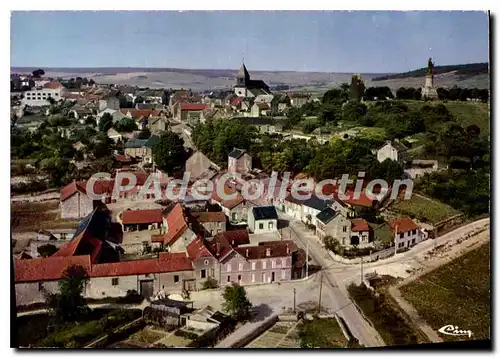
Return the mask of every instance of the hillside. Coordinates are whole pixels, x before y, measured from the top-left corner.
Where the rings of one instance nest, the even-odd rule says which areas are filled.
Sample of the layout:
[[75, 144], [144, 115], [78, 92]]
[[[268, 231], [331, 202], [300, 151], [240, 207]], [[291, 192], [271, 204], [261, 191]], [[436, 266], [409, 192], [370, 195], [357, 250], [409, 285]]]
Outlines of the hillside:
[[[436, 66], [433, 70], [435, 75], [443, 74], [451, 72], [454, 72], [454, 74], [464, 79], [483, 74], [488, 74], [488, 63], [474, 63], [470, 64], [450, 65], [440, 66]], [[373, 78], [372, 81], [379, 81], [395, 79], [400, 79], [418, 77], [424, 77], [427, 70], [427, 68], [421, 68], [413, 71], [403, 73], [387, 75], [382, 76]]]

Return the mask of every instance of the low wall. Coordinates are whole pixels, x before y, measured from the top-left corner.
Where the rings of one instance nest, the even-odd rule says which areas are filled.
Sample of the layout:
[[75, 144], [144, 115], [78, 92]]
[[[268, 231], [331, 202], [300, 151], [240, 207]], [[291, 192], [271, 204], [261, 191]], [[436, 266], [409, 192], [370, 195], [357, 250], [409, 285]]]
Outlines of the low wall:
[[364, 264], [365, 263], [373, 262], [378, 260], [387, 258], [394, 255], [394, 248], [388, 248], [365, 256], [349, 259], [333, 253], [334, 252], [328, 251], [331, 258], [335, 261], [340, 262], [344, 264], [360, 264], [362, 259]]
[[22, 201], [35, 202], [53, 200], [57, 199], [58, 201], [60, 198], [60, 193], [59, 189], [49, 189], [49, 190], [42, 192], [28, 194], [16, 195], [11, 197], [11, 202], [24, 202]]
[[[273, 314], [265, 319], [258, 325], [247, 333], [243, 333], [241, 337], [234, 339], [234, 342], [227, 344], [224, 343], [224, 341], [219, 343], [215, 348], [240, 348], [244, 347], [275, 324], [278, 320], [278, 314]], [[231, 334], [238, 334], [238, 330], [242, 328], [241, 326], [239, 329]], [[231, 338], [231, 335], [225, 339]], [[246, 324], [252, 324], [251, 323]]]
[[449, 229], [459, 225], [463, 223], [465, 219], [465, 214], [458, 214], [456, 215], [451, 217], [434, 224], [437, 234], [438, 235]]

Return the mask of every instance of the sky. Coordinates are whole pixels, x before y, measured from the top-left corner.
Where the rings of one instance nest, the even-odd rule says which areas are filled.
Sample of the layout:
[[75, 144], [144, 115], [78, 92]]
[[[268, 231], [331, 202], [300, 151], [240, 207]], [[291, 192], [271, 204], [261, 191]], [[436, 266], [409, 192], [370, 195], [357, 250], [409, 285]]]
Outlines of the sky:
[[485, 12], [391, 11], [376, 12], [366, 11], [345, 12], [337, 11], [268, 11], [156, 12], [138, 11], [122, 12], [90, 11], [17, 12], [11, 13], [11, 67], [149, 67], [205, 69], [237, 69], [243, 60], [249, 70], [375, 73], [403, 72], [427, 66], [427, 59], [431, 56], [436, 65], [488, 62], [489, 31], [488, 16]]

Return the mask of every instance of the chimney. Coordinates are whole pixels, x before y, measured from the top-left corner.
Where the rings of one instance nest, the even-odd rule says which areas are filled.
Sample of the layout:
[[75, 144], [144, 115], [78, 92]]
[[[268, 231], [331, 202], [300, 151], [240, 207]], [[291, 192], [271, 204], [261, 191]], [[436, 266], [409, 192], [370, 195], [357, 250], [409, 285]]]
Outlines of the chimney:
[[271, 254], [271, 250], [272, 249], [268, 248], [266, 250], [266, 257], [269, 257]]
[[216, 246], [216, 251], [218, 257], [220, 254], [220, 241], [217, 241]]
[[290, 249], [288, 245], [286, 245], [286, 253], [289, 254], [290, 254]]
[[233, 239], [232, 241], [232, 245], [233, 247], [235, 243]]
[[246, 249], [246, 257], [250, 256], [249, 255], [249, 249]]

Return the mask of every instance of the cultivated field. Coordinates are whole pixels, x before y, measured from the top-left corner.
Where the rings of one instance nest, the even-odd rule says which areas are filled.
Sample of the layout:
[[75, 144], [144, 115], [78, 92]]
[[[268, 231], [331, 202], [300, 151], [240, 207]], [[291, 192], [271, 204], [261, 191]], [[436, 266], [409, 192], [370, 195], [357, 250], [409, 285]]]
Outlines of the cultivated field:
[[296, 322], [278, 322], [272, 327], [250, 343], [244, 348], [300, 348], [297, 332], [295, 328]]
[[38, 202], [11, 202], [11, 226], [14, 233], [30, 232], [37, 231], [40, 229], [68, 229], [75, 228], [79, 221], [76, 219], [62, 219], [58, 218], [59, 210], [59, 200], [50, 200], [52, 201]]
[[414, 193], [409, 200], [396, 200], [389, 208], [391, 211], [417, 218], [419, 220], [425, 222], [436, 223], [443, 220], [458, 214], [460, 214], [460, 212], [452, 207], [434, 199], [430, 199]]
[[343, 333], [335, 318], [320, 318], [318, 319], [314, 319], [310, 321], [303, 321], [298, 327], [298, 334], [302, 347], [313, 348], [344, 348], [347, 346], [348, 342]]
[[[490, 339], [490, 320], [491, 316], [490, 293], [490, 244], [488, 243], [423, 276], [406, 286], [400, 288], [403, 298], [413, 305], [420, 315], [433, 329], [437, 330], [446, 325], [454, 325], [463, 330], [470, 330], [474, 333], [471, 339]], [[439, 334], [445, 341], [468, 340], [468, 336], [452, 336]]]

